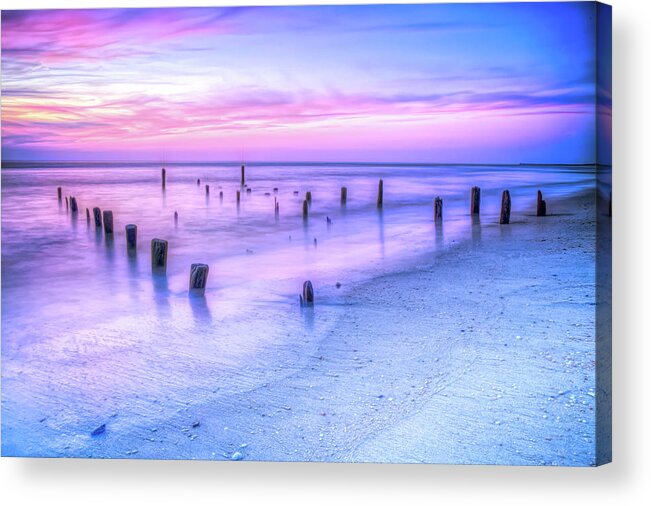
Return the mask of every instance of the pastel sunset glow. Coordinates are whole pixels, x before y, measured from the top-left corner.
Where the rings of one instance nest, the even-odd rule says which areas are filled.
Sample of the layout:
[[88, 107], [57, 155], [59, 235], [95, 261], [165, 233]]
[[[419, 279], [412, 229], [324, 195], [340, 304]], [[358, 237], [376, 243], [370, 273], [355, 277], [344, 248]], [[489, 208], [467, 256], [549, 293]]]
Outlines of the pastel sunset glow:
[[590, 163], [595, 161], [595, 6], [591, 3], [523, 4], [141, 9], [10, 11], [2, 12], [2, 155], [5, 160], [116, 160], [189, 161], [230, 160], [520, 163]]

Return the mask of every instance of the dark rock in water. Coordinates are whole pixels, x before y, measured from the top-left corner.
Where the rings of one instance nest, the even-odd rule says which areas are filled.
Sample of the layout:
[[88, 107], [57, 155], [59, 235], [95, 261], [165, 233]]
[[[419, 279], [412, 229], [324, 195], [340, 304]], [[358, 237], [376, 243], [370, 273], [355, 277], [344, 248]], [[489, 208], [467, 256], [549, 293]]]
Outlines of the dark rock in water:
[[337, 282], [335, 286], [337, 287], [335, 288], [339, 288], [341, 287], [341, 283], [339, 282]]
[[293, 191], [293, 195], [298, 195], [299, 193], [299, 191]]
[[91, 436], [97, 436], [102, 434], [105, 433], [106, 429], [106, 424], [102, 424], [91, 432]]

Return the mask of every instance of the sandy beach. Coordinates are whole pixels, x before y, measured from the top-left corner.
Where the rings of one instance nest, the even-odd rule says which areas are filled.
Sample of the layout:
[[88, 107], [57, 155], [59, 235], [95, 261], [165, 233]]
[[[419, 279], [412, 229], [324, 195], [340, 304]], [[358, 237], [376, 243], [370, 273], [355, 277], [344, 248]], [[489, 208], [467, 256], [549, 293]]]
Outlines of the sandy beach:
[[[510, 225], [500, 226], [488, 217], [472, 225], [467, 236], [455, 239], [445, 248], [415, 257], [409, 269], [352, 286], [317, 288], [315, 308], [302, 310], [293, 302], [297, 326], [268, 344], [268, 352], [229, 363], [219, 361], [196, 368], [191, 357], [207, 334], [188, 335], [183, 354], [170, 355], [168, 360], [191, 367], [192, 385], [150, 369], [148, 374], [166, 385], [157, 399], [144, 395], [103, 418], [78, 416], [79, 433], [58, 438], [70, 420], [53, 424], [46, 420], [22, 420], [51, 440], [44, 453], [51, 456], [306, 461], [469, 463], [537, 465], [593, 465], [595, 460], [595, 285], [595, 240], [594, 193], [584, 193], [573, 197], [548, 201], [551, 216], [537, 218], [533, 209], [517, 209]], [[2, 451], [10, 454], [18, 447], [29, 453], [31, 445], [6, 425]], [[134, 426], [128, 414], [147, 409], [147, 421]], [[187, 396], [165, 396], [165, 389], [177, 388], [193, 392]], [[115, 371], [116, 375], [142, 380], [136, 371]], [[107, 424], [105, 433], [91, 437], [90, 432], [101, 423]], [[436, 241], [446, 232], [432, 227]], [[262, 307], [258, 318], [268, 318]], [[148, 357], [140, 357], [144, 368]], [[28, 425], [20, 432], [30, 434]]]

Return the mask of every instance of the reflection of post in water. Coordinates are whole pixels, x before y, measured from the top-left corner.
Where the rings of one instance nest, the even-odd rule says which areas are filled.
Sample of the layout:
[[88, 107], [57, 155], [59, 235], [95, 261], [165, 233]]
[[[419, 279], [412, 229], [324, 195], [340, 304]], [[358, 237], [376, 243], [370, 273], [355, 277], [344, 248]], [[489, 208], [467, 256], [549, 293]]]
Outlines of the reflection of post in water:
[[212, 316], [208, 306], [206, 298], [201, 296], [190, 296], [188, 298], [194, 318], [197, 323], [210, 323], [212, 320]]
[[170, 294], [167, 277], [164, 273], [154, 273], [152, 276], [152, 282], [154, 293], [154, 299], [157, 306], [161, 309], [168, 310], [169, 308], [169, 294]]
[[444, 227], [442, 219], [441, 220], [435, 221], [435, 244], [437, 249], [439, 249], [443, 247], [444, 241]]
[[479, 243], [481, 240], [481, 220], [479, 214], [473, 214], [471, 218], [471, 236], [473, 243]]
[[115, 255], [114, 240], [114, 236], [111, 232], [111, 234], [105, 234], [105, 243], [107, 256], [107, 260], [112, 264], [114, 261]]
[[127, 255], [128, 268], [129, 284], [131, 294], [135, 299], [139, 291], [139, 271], [138, 260], [136, 255]]
[[378, 220], [378, 225], [379, 235], [378, 237], [380, 245], [380, 252], [382, 257], [386, 256], [385, 255], [385, 236], [384, 209], [379, 207], [377, 214]]

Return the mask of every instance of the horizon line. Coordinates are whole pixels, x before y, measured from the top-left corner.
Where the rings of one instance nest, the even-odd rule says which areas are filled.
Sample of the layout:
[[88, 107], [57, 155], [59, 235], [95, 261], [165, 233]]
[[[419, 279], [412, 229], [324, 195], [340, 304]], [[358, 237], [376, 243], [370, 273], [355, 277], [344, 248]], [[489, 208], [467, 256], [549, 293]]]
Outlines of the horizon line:
[[213, 164], [217, 165], [258, 166], [285, 165], [295, 166], [306, 165], [346, 165], [369, 166], [402, 166], [411, 167], [438, 166], [506, 166], [512, 167], [523, 166], [566, 166], [570, 167], [593, 166], [611, 166], [613, 165], [595, 162], [570, 163], [554, 162], [547, 163], [541, 162], [528, 162], [508, 163], [492, 162], [488, 163], [466, 162], [406, 162], [338, 161], [288, 161], [276, 160], [244, 162], [235, 160], [171, 161], [162, 162], [154, 160], [46, 160], [2, 160], [0, 164], [1, 168], [12, 168], [11, 166], [46, 164], [89, 164], [93, 165], [106, 164], [151, 165], [158, 165], [162, 167], [176, 165], [204, 165]]

